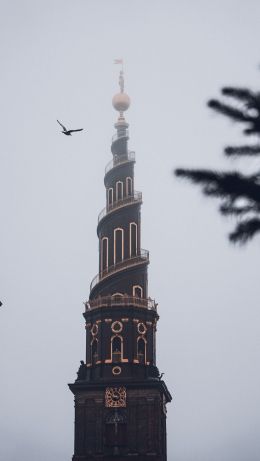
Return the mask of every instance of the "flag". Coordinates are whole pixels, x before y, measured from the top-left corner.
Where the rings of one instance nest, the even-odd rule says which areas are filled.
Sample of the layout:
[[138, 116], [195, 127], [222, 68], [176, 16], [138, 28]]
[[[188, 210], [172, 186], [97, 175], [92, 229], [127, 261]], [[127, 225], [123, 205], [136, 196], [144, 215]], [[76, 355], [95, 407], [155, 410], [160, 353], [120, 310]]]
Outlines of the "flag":
[[114, 62], [114, 64], [123, 64], [123, 59], [115, 59]]

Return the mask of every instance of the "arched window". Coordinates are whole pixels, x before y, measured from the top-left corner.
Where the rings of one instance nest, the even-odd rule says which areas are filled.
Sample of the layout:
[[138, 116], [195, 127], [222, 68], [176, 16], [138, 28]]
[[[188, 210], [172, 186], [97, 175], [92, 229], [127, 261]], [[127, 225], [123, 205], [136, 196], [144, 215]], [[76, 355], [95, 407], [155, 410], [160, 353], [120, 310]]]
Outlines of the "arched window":
[[137, 356], [139, 363], [144, 364], [146, 363], [146, 343], [144, 338], [138, 338], [137, 343]]
[[108, 191], [107, 201], [108, 203], [108, 209], [112, 206], [113, 202], [113, 188], [109, 188]]
[[136, 256], [137, 254], [137, 224], [135, 223], [130, 223], [130, 257], [132, 256]]
[[124, 233], [123, 229], [119, 228], [118, 228], [114, 230], [114, 264], [115, 264], [122, 261], [124, 258]]
[[116, 200], [119, 201], [123, 199], [123, 182], [119, 181], [116, 184]]
[[117, 363], [122, 361], [123, 355], [123, 340], [121, 336], [114, 336], [111, 341], [111, 354], [112, 362]]
[[108, 267], [108, 239], [107, 237], [103, 237], [102, 239], [101, 246], [101, 272], [105, 271]]
[[143, 296], [143, 288], [141, 286], [137, 285], [136, 285], [134, 286], [133, 287], [133, 296], [136, 297], [142, 298]]
[[133, 182], [131, 177], [127, 177], [126, 180], [126, 194], [127, 196], [131, 196], [133, 193]]
[[118, 293], [113, 293], [112, 296], [112, 304], [119, 304], [119, 305], [124, 301], [122, 301], [124, 297], [125, 296], [121, 293], [117, 292]]
[[98, 340], [96, 339], [94, 339], [91, 344], [91, 351], [92, 365], [96, 364], [96, 363], [98, 359]]

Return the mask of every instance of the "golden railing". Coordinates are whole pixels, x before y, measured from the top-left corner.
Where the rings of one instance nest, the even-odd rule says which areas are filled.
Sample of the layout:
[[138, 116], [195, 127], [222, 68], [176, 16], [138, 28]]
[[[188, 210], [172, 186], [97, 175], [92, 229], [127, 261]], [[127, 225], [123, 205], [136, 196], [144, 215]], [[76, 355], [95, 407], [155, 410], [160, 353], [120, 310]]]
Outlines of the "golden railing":
[[142, 202], [142, 193], [140, 192], [135, 191], [133, 195], [129, 196], [126, 197], [121, 200], [118, 200], [114, 202], [106, 207], [99, 213], [98, 218], [98, 224], [106, 215], [115, 210], [123, 207], [129, 204], [140, 202]]
[[86, 311], [89, 310], [98, 308], [102, 307], [107, 308], [105, 307], [121, 306], [125, 307], [130, 306], [145, 308], [149, 310], [153, 310], [157, 312], [157, 304], [154, 299], [149, 298], [145, 298], [133, 297], [126, 295], [117, 295], [113, 296], [98, 297], [85, 303]]
[[112, 160], [106, 165], [105, 170], [105, 174], [107, 174], [110, 170], [116, 166], [129, 162], [131, 162], [135, 161], [135, 153], [134, 151], [130, 151], [127, 153], [128, 154], [121, 157], [122, 156], [114, 156]]
[[109, 276], [113, 274], [126, 268], [140, 264], [144, 262], [148, 262], [149, 264], [149, 251], [142, 249], [141, 248], [140, 254], [131, 257], [127, 259], [125, 259], [110, 266], [106, 269], [101, 272], [94, 277], [90, 285], [90, 292], [94, 287], [95, 285]]

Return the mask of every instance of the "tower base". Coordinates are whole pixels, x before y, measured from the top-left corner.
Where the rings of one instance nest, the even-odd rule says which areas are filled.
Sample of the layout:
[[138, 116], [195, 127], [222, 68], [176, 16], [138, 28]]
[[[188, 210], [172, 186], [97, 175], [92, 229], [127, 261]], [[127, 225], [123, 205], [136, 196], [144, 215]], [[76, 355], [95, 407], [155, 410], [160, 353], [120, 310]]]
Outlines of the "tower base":
[[[111, 387], [102, 383], [90, 383], [82, 381], [77, 381], [69, 386], [75, 397], [75, 449], [73, 457], [73, 461], [125, 461], [133, 460], [138, 461], [166, 461], [166, 403], [170, 401], [171, 397], [165, 383], [157, 379], [148, 381], [123, 383], [119, 381], [111, 383]], [[122, 385], [126, 391], [126, 402], [106, 400], [106, 389], [122, 389]]]

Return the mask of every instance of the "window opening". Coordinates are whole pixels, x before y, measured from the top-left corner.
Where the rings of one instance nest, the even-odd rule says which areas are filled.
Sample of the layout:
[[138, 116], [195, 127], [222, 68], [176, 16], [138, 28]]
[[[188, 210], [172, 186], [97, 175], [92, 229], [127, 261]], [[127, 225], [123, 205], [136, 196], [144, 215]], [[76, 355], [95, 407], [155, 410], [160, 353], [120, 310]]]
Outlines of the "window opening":
[[137, 254], [137, 224], [135, 223], [130, 223], [130, 256], [136, 256]]
[[114, 232], [114, 264], [115, 264], [122, 261], [124, 257], [123, 238], [123, 229], [115, 229]]
[[119, 336], [115, 336], [112, 341], [112, 362], [117, 363], [122, 361], [122, 338]]
[[101, 271], [103, 271], [107, 269], [108, 267], [108, 239], [107, 237], [103, 237], [102, 241], [101, 256]]
[[116, 197], [117, 201], [119, 201], [123, 199], [123, 183], [120, 181], [119, 180], [116, 184]]
[[137, 344], [137, 356], [139, 363], [144, 364], [146, 363], [146, 344], [144, 339], [143, 338], [139, 338]]
[[132, 183], [132, 179], [131, 177], [127, 177], [126, 180], [126, 194], [127, 196], [131, 196], [133, 193]]

